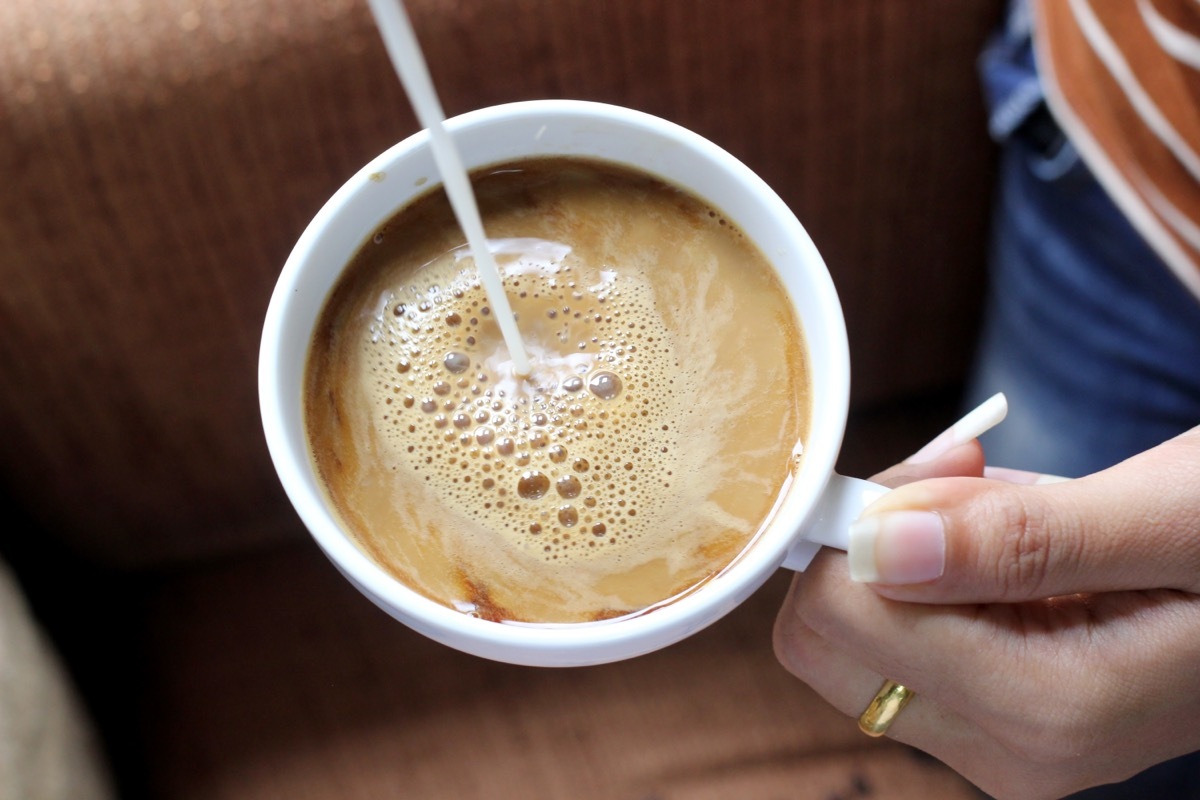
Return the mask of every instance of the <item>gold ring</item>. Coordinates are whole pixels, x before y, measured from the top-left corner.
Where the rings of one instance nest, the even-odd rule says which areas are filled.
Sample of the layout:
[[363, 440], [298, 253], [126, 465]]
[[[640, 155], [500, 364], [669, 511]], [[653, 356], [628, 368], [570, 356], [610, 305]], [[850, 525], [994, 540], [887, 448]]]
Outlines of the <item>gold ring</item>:
[[912, 698], [916, 694], [906, 687], [892, 680], [885, 680], [871, 702], [860, 716], [858, 722], [859, 729], [869, 736], [876, 737], [884, 735], [897, 716]]

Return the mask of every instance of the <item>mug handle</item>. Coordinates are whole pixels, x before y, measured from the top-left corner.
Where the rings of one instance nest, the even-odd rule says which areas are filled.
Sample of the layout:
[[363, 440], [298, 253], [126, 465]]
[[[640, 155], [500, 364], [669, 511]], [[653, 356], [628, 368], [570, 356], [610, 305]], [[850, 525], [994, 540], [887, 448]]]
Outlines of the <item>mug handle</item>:
[[[783, 561], [782, 567], [802, 572], [811, 562], [822, 544], [845, 551], [848, 547], [849, 526], [860, 514], [865, 507], [889, 491], [886, 487], [865, 480], [846, 477], [833, 473], [830, 478], [809, 520]], [[1008, 410], [1007, 399], [1003, 393], [997, 393], [986, 400], [929, 443], [926, 448], [937, 445], [939, 450], [944, 451], [977, 438], [1005, 419]]]
[[849, 527], [867, 506], [889, 491], [887, 487], [865, 480], [844, 476], [833, 473], [801, 535], [788, 552], [782, 564], [784, 568], [796, 571], [804, 571], [811, 562], [822, 545], [845, 551], [848, 547]]

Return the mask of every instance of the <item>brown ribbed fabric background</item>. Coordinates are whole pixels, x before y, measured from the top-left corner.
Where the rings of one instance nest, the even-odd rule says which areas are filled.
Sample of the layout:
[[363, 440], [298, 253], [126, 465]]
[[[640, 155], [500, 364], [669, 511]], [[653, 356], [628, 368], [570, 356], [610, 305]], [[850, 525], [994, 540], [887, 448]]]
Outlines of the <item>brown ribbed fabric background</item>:
[[[323, 201], [360, 165], [416, 127], [364, 6], [348, 0], [41, 0], [0, 6], [0, 364], [1, 481], [40, 525], [89, 554], [118, 564], [145, 564], [223, 553], [301, 535], [268, 461], [258, 421], [255, 360], [261, 321], [274, 280], [294, 240]], [[561, 96], [609, 101], [656, 113], [701, 132], [748, 162], [792, 205], [824, 253], [845, 300], [851, 333], [857, 403], [865, 404], [954, 381], [970, 353], [975, 308], [961, 301], [979, 288], [989, 166], [972, 61], [999, 3], [757, 0], [686, 2], [667, 0], [412, 0], [410, 10], [449, 114], [515, 99]]]

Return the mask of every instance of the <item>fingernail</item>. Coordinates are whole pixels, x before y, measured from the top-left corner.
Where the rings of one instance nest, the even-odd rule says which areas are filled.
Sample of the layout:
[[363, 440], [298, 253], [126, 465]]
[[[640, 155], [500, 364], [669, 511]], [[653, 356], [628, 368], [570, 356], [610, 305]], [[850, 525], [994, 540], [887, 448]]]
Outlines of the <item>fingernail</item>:
[[932, 461], [954, 448], [975, 439], [1002, 421], [1007, 413], [1007, 402], [1004, 393], [997, 393], [985, 401], [907, 459], [907, 463], [914, 464]]
[[851, 579], [857, 582], [893, 584], [913, 584], [934, 580], [942, 575], [945, 567], [945, 533], [942, 518], [934, 512], [905, 510], [871, 515], [859, 519], [850, 526], [848, 552]]

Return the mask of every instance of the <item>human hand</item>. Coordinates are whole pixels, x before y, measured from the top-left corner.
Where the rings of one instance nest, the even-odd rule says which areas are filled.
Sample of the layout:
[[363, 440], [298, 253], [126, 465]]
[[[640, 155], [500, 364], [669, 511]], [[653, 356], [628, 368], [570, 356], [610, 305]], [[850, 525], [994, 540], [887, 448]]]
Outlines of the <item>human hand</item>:
[[[794, 583], [775, 624], [775, 648], [781, 663], [843, 712], [857, 718], [886, 677], [914, 690], [915, 698], [896, 718], [887, 735], [934, 755], [989, 793], [999, 797], [1049, 798], [1129, 776], [1162, 761], [1200, 748], [1200, 427], [1112, 468], [1079, 480], [1039, 484], [1037, 475], [985, 468], [982, 449], [974, 440], [926, 461], [898, 465], [873, 478], [895, 489], [868, 508], [853, 532], [849, 556], [826, 550]], [[852, 582], [850, 564], [871, 583]]]

